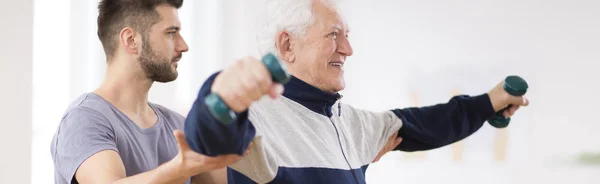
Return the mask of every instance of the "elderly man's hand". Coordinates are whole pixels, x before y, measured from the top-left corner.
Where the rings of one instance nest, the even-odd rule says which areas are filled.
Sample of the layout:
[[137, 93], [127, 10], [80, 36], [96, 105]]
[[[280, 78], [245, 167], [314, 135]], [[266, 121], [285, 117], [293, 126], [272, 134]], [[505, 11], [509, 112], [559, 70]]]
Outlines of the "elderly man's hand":
[[374, 163], [378, 161], [379, 161], [380, 158], [388, 152], [393, 150], [401, 143], [402, 139], [401, 137], [398, 137], [398, 131], [391, 136], [389, 137], [387, 142], [383, 148], [382, 148], [377, 156], [372, 162]]
[[495, 112], [498, 112], [503, 109], [510, 105], [512, 105], [510, 108], [503, 112], [503, 115], [508, 118], [512, 116], [520, 107], [521, 106], [527, 106], [529, 103], [528, 99], [523, 96], [519, 97], [510, 95], [509, 93], [504, 90], [503, 86], [504, 82], [501, 82], [492, 89], [488, 94]]
[[273, 98], [275, 98], [283, 92], [283, 85], [273, 82], [270, 73], [265, 65], [260, 61], [252, 57], [245, 57], [226, 68], [216, 77], [211, 89], [211, 91], [219, 95], [228, 106], [235, 112], [240, 112], [244, 111], [255, 101], [268, 94]]

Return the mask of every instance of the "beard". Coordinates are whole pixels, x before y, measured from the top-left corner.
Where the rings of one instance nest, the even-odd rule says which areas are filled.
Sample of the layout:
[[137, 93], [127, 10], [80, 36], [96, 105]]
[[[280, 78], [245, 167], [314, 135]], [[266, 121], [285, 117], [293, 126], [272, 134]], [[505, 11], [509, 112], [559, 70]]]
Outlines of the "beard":
[[172, 70], [172, 60], [175, 58], [164, 57], [158, 54], [153, 48], [147, 39], [143, 39], [143, 50], [139, 58], [140, 63], [143, 70], [147, 78], [151, 79], [151, 80], [164, 83], [174, 81], [178, 77], [178, 73], [176, 70]]

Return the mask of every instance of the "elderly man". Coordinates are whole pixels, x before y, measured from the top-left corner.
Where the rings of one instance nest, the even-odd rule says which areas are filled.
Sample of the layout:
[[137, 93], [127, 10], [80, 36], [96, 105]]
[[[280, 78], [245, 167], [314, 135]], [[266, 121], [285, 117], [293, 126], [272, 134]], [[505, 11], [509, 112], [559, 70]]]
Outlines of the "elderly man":
[[[334, 3], [326, 0], [272, 0], [266, 5], [269, 16], [263, 32], [262, 48], [277, 55], [292, 75], [291, 80], [283, 86], [273, 83], [266, 67], [254, 58], [248, 57], [210, 77], [202, 87], [185, 123], [185, 133], [192, 149], [200, 153], [212, 156], [235, 153], [242, 154], [252, 141], [251, 151], [245, 158], [230, 166], [228, 177], [229, 183], [365, 183], [365, 172], [368, 166], [387, 142], [389, 137], [397, 133], [404, 141], [393, 150], [412, 151], [428, 150], [445, 146], [465, 138], [477, 131], [486, 120], [509, 105], [514, 105], [503, 113], [509, 117], [522, 105], [528, 105], [526, 98], [511, 96], [498, 85], [487, 93], [475, 96], [455, 96], [446, 103], [420, 108], [395, 109], [383, 112], [368, 112], [339, 102], [342, 97], [338, 92], [345, 88], [344, 63], [353, 51], [348, 39], [348, 30]], [[217, 93], [238, 116], [234, 124], [224, 124], [211, 117], [203, 99], [211, 92]], [[276, 95], [282, 91], [284, 86], [283, 98]], [[266, 94], [273, 98], [262, 98]]]

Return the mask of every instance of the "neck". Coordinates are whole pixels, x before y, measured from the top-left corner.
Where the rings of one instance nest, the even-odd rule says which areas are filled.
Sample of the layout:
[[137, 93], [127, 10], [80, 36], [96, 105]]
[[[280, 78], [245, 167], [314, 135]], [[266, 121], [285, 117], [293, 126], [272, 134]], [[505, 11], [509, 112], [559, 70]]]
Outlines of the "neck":
[[100, 87], [96, 90], [94, 92], [108, 101], [124, 113], [143, 117], [154, 113], [148, 104], [148, 92], [153, 83], [153, 81], [147, 78], [141, 68], [133, 66], [138, 62], [112, 60], [107, 63], [109, 63], [104, 80]]

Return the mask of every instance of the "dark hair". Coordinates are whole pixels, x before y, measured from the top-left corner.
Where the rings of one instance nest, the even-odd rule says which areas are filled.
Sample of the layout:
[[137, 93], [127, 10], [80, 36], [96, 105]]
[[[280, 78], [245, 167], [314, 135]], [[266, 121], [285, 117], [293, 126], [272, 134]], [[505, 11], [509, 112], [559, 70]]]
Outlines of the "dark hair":
[[120, 34], [121, 30], [126, 27], [131, 27], [140, 32], [144, 36], [150, 27], [156, 23], [160, 18], [158, 13], [155, 9], [157, 6], [165, 4], [169, 5], [178, 9], [182, 6], [183, 0], [103, 0], [99, 3], [98, 10], [99, 8], [99, 13], [97, 21], [98, 30], [97, 34], [102, 44], [107, 57], [109, 57], [113, 55], [118, 45], [118, 42], [115, 36]]

